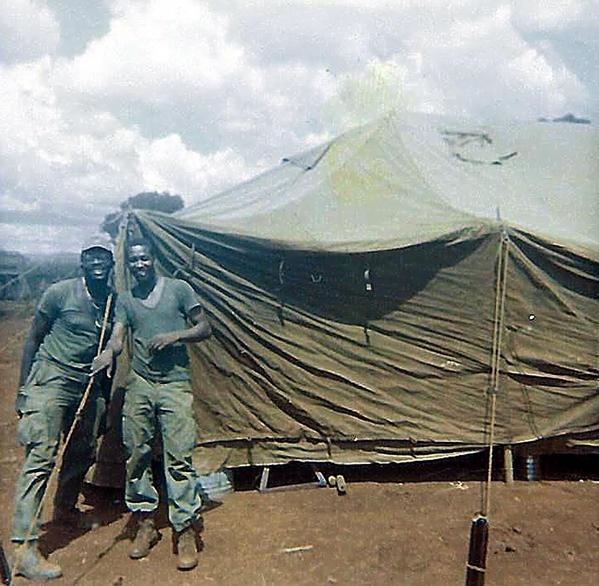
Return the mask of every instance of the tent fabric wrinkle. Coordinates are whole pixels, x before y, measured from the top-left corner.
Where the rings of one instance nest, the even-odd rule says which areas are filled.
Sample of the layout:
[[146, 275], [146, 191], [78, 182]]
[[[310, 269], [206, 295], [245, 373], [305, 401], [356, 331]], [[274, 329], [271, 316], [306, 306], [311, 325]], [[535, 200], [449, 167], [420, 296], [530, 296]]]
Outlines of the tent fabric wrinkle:
[[352, 130], [216, 196], [171, 215], [135, 209], [130, 216], [128, 231], [145, 235], [155, 245], [161, 271], [187, 280], [201, 296], [215, 332], [212, 338], [191, 348], [198, 441], [195, 456], [219, 467], [277, 464], [293, 460], [349, 463], [397, 462], [450, 457], [485, 449], [489, 441], [489, 403], [495, 392], [494, 442], [500, 446], [561, 439], [591, 445], [599, 429], [599, 283], [598, 132], [592, 125], [533, 123], [478, 124], [421, 115], [391, 114], [379, 120]]

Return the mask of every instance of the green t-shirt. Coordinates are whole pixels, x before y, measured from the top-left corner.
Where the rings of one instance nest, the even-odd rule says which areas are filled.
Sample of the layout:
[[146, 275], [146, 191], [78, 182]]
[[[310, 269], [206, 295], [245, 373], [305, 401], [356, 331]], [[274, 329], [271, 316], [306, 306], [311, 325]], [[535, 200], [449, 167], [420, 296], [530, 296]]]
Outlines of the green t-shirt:
[[[52, 284], [43, 294], [37, 306], [36, 311], [51, 322], [50, 330], [43, 340], [36, 355], [35, 360], [42, 359], [52, 361], [68, 378], [85, 383], [89, 377], [91, 364], [97, 353], [104, 312], [104, 307], [95, 305], [88, 294], [82, 279], [76, 278]], [[107, 340], [111, 331], [107, 331], [105, 335]]]
[[116, 311], [116, 321], [131, 329], [133, 341], [131, 368], [142, 377], [155, 382], [171, 382], [189, 379], [189, 358], [185, 344], [177, 344], [151, 355], [147, 348], [148, 341], [158, 334], [182, 330], [188, 327], [187, 319], [193, 309], [200, 306], [200, 300], [189, 284], [181, 280], [164, 277], [160, 277], [154, 291], [146, 301], [133, 296], [130, 291], [119, 296]]

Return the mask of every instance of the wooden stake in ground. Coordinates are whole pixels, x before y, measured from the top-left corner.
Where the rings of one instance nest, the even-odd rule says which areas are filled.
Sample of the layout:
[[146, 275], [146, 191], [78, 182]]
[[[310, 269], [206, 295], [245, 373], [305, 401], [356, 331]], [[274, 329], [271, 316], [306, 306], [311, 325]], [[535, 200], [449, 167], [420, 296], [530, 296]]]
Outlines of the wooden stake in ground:
[[488, 537], [488, 533], [489, 527], [487, 518], [481, 515], [478, 515], [473, 518], [471, 526], [469, 553], [467, 567], [466, 586], [484, 586], [485, 578]]

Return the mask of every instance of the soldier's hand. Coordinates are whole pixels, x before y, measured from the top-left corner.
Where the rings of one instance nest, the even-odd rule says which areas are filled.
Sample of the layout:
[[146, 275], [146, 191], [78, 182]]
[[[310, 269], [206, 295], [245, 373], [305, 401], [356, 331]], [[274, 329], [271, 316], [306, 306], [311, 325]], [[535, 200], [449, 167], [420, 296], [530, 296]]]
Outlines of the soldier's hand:
[[104, 370], [108, 369], [107, 374], [110, 378], [114, 356], [111, 348], [107, 348], [98, 356], [93, 360], [91, 367], [91, 372], [90, 376], [94, 376]]
[[176, 332], [169, 332], [156, 335], [148, 342], [148, 350], [152, 353], [163, 350], [165, 348], [179, 342], [179, 334]]

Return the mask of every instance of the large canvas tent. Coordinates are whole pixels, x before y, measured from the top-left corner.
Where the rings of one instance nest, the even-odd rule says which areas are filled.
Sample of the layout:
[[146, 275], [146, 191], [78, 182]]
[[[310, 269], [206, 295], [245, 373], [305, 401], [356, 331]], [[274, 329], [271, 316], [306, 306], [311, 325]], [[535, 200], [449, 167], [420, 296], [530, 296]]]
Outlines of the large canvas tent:
[[497, 445], [514, 445], [548, 439], [577, 440], [594, 438], [599, 428], [599, 134], [593, 125], [540, 122], [481, 125], [427, 116], [391, 114], [340, 136], [304, 154], [284, 159], [281, 165], [204, 202], [171, 215], [137, 211], [129, 217], [128, 230], [141, 232], [154, 243], [163, 272], [188, 280], [202, 297], [216, 334], [192, 351], [196, 416], [199, 430], [198, 459], [217, 466], [267, 465], [295, 460], [349, 463], [390, 462], [442, 457], [480, 450], [487, 445], [491, 422]]

